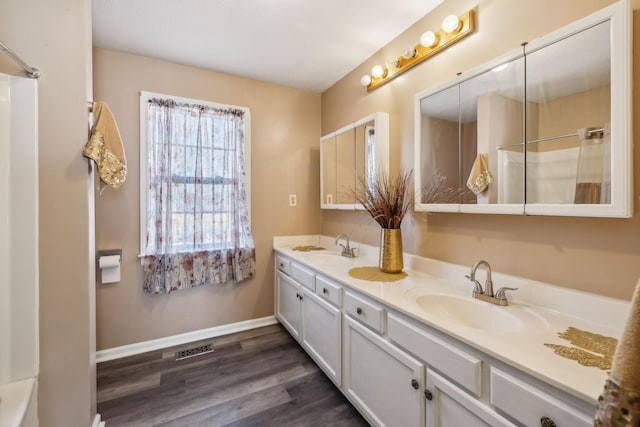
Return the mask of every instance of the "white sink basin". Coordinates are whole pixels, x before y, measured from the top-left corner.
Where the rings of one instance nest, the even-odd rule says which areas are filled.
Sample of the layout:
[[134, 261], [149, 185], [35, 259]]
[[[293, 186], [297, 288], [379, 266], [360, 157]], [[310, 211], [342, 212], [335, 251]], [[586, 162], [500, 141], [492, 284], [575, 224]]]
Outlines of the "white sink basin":
[[461, 325], [466, 327], [490, 332], [503, 333], [532, 332], [547, 328], [548, 324], [544, 319], [527, 308], [519, 305], [499, 306], [475, 299], [446, 294], [426, 293], [415, 297], [415, 302], [420, 309], [443, 320]]
[[310, 252], [304, 255], [311, 261], [315, 263], [326, 265], [332, 265], [330, 264], [339, 265], [346, 265], [350, 263], [354, 258], [349, 258], [341, 256], [341, 254], [336, 252]]

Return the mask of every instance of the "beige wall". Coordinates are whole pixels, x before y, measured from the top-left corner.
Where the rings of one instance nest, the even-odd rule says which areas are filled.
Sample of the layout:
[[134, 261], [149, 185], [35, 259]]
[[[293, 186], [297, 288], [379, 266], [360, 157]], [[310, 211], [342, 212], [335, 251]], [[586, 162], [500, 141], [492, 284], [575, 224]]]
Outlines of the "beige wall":
[[[612, 0], [448, 0], [328, 90], [322, 96], [322, 130], [324, 135], [343, 123], [360, 118], [377, 111], [390, 112], [391, 170], [413, 169], [414, 115], [414, 95], [454, 77], [457, 72], [462, 72], [518, 47], [521, 42], [538, 37], [612, 3]], [[604, 219], [456, 214], [422, 214], [405, 220], [404, 247], [407, 252], [470, 266], [480, 258], [488, 260], [497, 271], [605, 295], [629, 299], [640, 274], [640, 220], [636, 214], [632, 219]], [[461, 42], [370, 93], [360, 86], [359, 80], [374, 64], [402, 51], [405, 46], [415, 44], [423, 30], [439, 27], [441, 21], [449, 13], [460, 14], [471, 8], [477, 9], [477, 32]], [[362, 212], [323, 211], [323, 234], [334, 235], [340, 232], [350, 233], [353, 239], [378, 244], [378, 227]], [[635, 160], [635, 200], [638, 207], [640, 159], [636, 149]], [[635, 69], [640, 59], [640, 33], [636, 15]], [[640, 135], [640, 108], [634, 108], [634, 135]], [[639, 106], [638, 81], [634, 91], [634, 103]]]
[[[90, 259], [93, 252], [91, 229], [90, 183], [87, 162], [80, 154], [87, 137], [87, 101], [90, 97], [91, 77], [91, 25], [89, 0], [40, 1], [36, 0], [9, 0], [2, 3], [0, 18], [0, 39], [43, 73], [39, 81], [39, 266], [40, 368], [38, 399], [40, 426], [81, 427], [89, 426], [95, 413], [95, 371], [92, 323], [95, 317], [92, 285], [94, 260]], [[0, 72], [22, 74], [21, 70], [0, 54]]]
[[[320, 232], [319, 178], [320, 95], [110, 50], [94, 49], [94, 99], [107, 102], [117, 120], [127, 155], [129, 174], [124, 186], [116, 191], [108, 188], [96, 196], [96, 249], [123, 248], [122, 281], [112, 285], [99, 285], [97, 292], [97, 306], [98, 350], [236, 322], [274, 315], [272, 236]], [[256, 244], [257, 278], [238, 285], [207, 286], [175, 292], [167, 296], [145, 294], [142, 290], [142, 270], [137, 256], [139, 252], [139, 90], [244, 106], [251, 108], [251, 159], [252, 229]], [[297, 194], [297, 207], [288, 207], [288, 194]]]

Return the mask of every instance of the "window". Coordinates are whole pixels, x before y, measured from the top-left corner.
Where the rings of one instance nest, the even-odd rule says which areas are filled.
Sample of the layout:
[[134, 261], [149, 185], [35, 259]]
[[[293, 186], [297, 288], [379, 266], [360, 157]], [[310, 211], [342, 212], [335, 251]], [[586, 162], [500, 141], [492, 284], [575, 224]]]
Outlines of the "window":
[[231, 280], [236, 282], [253, 276], [255, 269], [254, 245], [249, 222], [250, 116], [248, 108], [214, 104], [202, 101], [142, 92], [140, 98], [141, 125], [141, 188], [140, 192], [141, 222], [141, 250], [145, 272], [145, 290], [154, 293], [164, 293], [208, 283], [224, 283]]

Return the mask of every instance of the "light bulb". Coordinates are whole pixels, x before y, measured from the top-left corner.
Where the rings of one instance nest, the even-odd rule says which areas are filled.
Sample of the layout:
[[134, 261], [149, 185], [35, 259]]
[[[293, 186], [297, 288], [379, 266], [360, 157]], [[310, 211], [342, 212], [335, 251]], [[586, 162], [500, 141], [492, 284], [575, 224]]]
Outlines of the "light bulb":
[[442, 28], [445, 32], [450, 33], [456, 32], [459, 28], [460, 26], [460, 22], [459, 18], [455, 15], [451, 14], [453, 15], [449, 15], [443, 20], [442, 24]]
[[368, 75], [363, 75], [360, 80], [361, 85], [365, 87], [367, 87], [371, 82], [371, 76], [367, 74]]
[[377, 78], [381, 78], [382, 77], [386, 74], [386, 70], [380, 65], [375, 65], [372, 69], [371, 73], [373, 77]]
[[411, 59], [415, 57], [417, 53], [416, 49], [413, 47], [407, 47], [402, 53], [402, 57], [407, 60]]
[[395, 57], [396, 58], [388, 58], [385, 60], [385, 64], [387, 68], [387, 69], [392, 68], [397, 68], [400, 66], [400, 62], [399, 58]]
[[432, 31], [426, 31], [421, 35], [420, 39], [420, 43], [422, 46], [427, 48], [432, 47], [436, 44], [437, 40], [437, 38], [436, 34]]

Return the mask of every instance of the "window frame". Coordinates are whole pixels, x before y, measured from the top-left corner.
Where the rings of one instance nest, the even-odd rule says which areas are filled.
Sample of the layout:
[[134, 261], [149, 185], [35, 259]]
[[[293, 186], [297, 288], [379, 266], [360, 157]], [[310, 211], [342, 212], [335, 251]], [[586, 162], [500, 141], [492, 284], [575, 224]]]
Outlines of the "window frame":
[[245, 193], [249, 225], [251, 225], [251, 115], [248, 107], [213, 102], [190, 98], [181, 97], [146, 91], [140, 91], [139, 101], [140, 113], [139, 119], [140, 137], [139, 143], [140, 147], [140, 182], [139, 215], [140, 219], [139, 228], [139, 237], [140, 257], [146, 256], [145, 248], [147, 224], [148, 176], [148, 148], [147, 144], [148, 124], [148, 111], [147, 107], [148, 101], [154, 98], [167, 99], [172, 100], [178, 103], [202, 105], [209, 107], [227, 109], [232, 108], [244, 111], [244, 146], [245, 184]]

